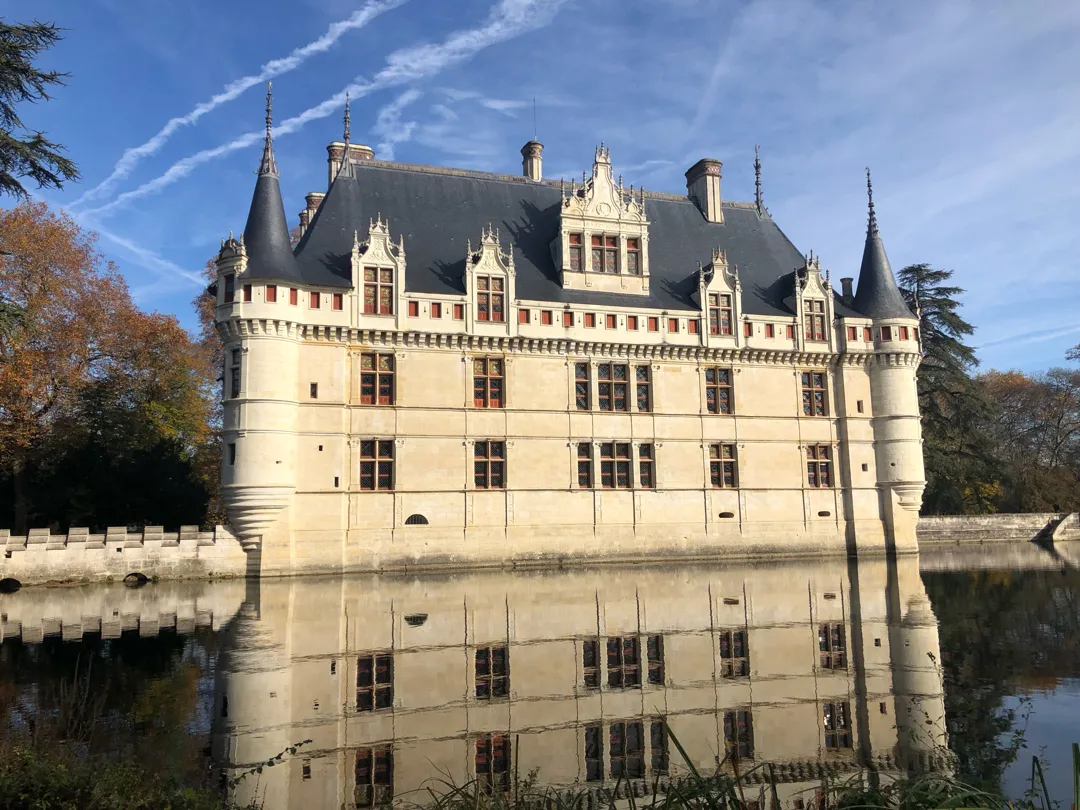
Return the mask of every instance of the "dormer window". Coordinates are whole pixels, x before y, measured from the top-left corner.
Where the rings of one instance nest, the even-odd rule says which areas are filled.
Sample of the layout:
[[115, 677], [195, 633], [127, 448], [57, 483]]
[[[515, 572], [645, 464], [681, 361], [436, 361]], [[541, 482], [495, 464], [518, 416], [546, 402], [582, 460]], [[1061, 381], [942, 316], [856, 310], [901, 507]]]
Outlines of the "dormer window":
[[504, 282], [502, 278], [490, 276], [477, 276], [477, 320], [480, 321], [500, 323], [504, 321]]
[[581, 233], [571, 233], [568, 235], [569, 241], [569, 258], [570, 268], [572, 272], [583, 272], [583, 238]]
[[710, 293], [708, 297], [709, 307], [708, 317], [709, 321], [709, 332], [713, 335], [732, 335], [732, 300], [729, 294]]
[[618, 273], [618, 236], [592, 235], [592, 270], [596, 272], [611, 273]]
[[394, 288], [393, 279], [394, 272], [392, 269], [364, 267], [364, 314], [370, 314], [393, 315]]
[[825, 329], [824, 301], [818, 300], [805, 301], [805, 336], [807, 341], [817, 341], [822, 342], [826, 340]]

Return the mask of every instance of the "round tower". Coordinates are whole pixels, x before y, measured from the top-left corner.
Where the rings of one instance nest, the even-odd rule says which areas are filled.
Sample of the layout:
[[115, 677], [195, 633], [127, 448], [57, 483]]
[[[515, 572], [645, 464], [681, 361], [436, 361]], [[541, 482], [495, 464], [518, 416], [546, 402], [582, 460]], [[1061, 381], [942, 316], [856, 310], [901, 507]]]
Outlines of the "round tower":
[[898, 551], [917, 551], [916, 527], [925, 481], [916, 373], [921, 357], [918, 333], [919, 321], [911, 312], [897, 285], [885, 251], [875, 215], [868, 170], [869, 219], [866, 241], [853, 308], [871, 319], [874, 350], [869, 369], [877, 486], [880, 494], [887, 549]]
[[279, 308], [267, 309], [269, 295], [300, 295], [298, 288], [302, 274], [291, 248], [271, 139], [270, 93], [267, 97], [266, 139], [248, 219], [242, 239], [225, 242], [217, 260], [218, 284], [217, 326], [224, 343], [224, 387], [222, 493], [231, 529], [248, 551], [259, 546], [259, 540], [278, 519], [295, 491], [296, 430], [299, 393], [298, 370], [299, 358], [298, 325], [270, 315]]

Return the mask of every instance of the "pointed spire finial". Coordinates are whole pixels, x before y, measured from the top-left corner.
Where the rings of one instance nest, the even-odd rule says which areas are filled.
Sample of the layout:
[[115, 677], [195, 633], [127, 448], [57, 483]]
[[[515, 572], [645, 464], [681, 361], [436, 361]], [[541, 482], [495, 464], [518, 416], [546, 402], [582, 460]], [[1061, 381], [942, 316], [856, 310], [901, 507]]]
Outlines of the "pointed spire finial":
[[761, 180], [761, 164], [760, 159], [759, 146], [755, 144], [755, 159], [754, 163], [755, 175], [755, 197], [756, 207], [759, 215], [763, 213], [764, 209], [763, 202]]
[[267, 82], [266, 110], [266, 115], [265, 120], [266, 132], [264, 146], [264, 150], [258, 174], [262, 175], [269, 174], [277, 175], [276, 163], [273, 152], [272, 139], [272, 82]]
[[351, 123], [350, 106], [350, 96], [347, 90], [345, 99], [344, 122], [344, 141], [346, 148], [346, 154], [347, 154], [350, 141], [351, 131], [350, 127]]
[[878, 234], [878, 228], [874, 206], [871, 173], [869, 167], [866, 168], [868, 203], [868, 236], [872, 235], [875, 236]]

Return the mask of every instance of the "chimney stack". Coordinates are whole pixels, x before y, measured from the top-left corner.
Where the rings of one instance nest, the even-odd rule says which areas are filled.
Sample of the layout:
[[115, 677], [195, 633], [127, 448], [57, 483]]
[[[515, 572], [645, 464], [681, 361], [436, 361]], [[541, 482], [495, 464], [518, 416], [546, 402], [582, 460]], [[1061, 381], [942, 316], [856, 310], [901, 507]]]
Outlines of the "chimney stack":
[[708, 222], [723, 223], [723, 213], [721, 207], [721, 176], [722, 162], [716, 159], [704, 158], [695, 163], [686, 173], [688, 195], [695, 203]]
[[[328, 186], [332, 184], [342, 166], [346, 145], [344, 141], [337, 141], [327, 145], [328, 159]], [[348, 148], [348, 158], [350, 163], [374, 159], [374, 151], [366, 145], [349, 143]]]
[[542, 178], [542, 157], [543, 145], [535, 140], [531, 140], [522, 147], [521, 152], [523, 157], [522, 168], [522, 175], [532, 180], [539, 182]]
[[853, 289], [853, 283], [854, 279], [850, 277], [841, 278], [842, 292], [841, 298], [843, 303], [847, 306], [851, 306], [854, 298]]

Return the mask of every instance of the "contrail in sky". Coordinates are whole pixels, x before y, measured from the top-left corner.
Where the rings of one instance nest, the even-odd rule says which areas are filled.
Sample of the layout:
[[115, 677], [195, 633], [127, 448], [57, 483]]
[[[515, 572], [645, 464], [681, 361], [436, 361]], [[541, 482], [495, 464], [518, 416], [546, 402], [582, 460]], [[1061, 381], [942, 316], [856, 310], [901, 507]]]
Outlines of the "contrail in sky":
[[328, 51], [346, 32], [361, 28], [383, 13], [403, 5], [408, 0], [372, 0], [346, 19], [332, 24], [321, 37], [293, 51], [286, 56], [263, 64], [258, 74], [241, 77], [225, 86], [223, 90], [208, 100], [199, 104], [186, 114], [169, 120], [158, 133], [141, 145], [127, 149], [106, 179], [80, 196], [70, 206], [75, 207], [106, 194], [121, 181], [129, 176], [141, 159], [155, 154], [179, 128], [196, 123], [201, 117], [220, 106], [235, 99], [248, 89], [299, 67], [310, 57]]
[[[282, 137], [298, 130], [311, 121], [323, 118], [341, 109], [347, 92], [354, 99], [391, 87], [432, 76], [450, 66], [467, 60], [483, 49], [548, 24], [566, 0], [500, 0], [492, 9], [486, 22], [481, 27], [452, 32], [443, 43], [418, 45], [396, 51], [390, 54], [383, 69], [370, 81], [356, 81], [330, 98], [275, 126], [273, 135]], [[105, 214], [133, 200], [157, 191], [188, 175], [198, 166], [215, 158], [253, 145], [263, 140], [265, 133], [260, 129], [213, 148], [198, 152], [173, 164], [164, 174], [96, 209], [88, 210], [86, 214]]]

